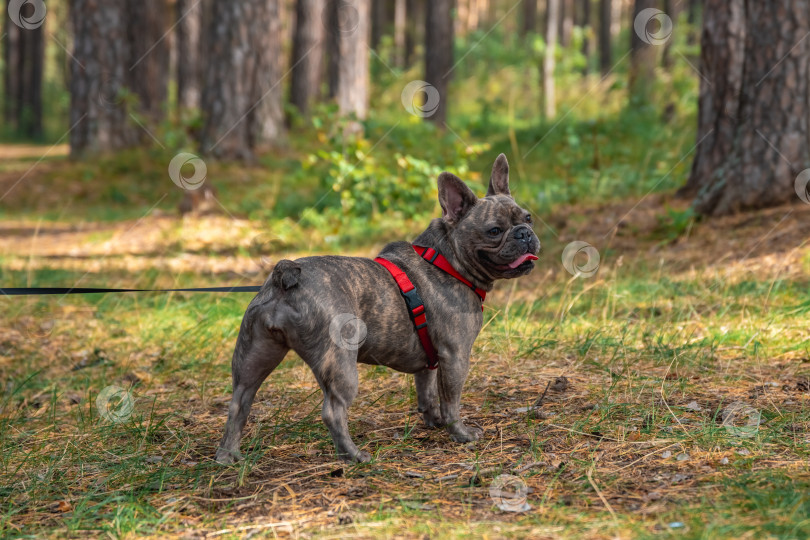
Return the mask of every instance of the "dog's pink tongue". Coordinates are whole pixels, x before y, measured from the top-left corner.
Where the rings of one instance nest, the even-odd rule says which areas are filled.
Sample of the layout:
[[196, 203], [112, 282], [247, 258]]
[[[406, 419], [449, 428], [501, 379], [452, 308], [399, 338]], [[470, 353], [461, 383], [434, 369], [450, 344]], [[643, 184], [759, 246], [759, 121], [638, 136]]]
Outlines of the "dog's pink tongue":
[[517, 259], [508, 265], [512, 270], [518, 266], [528, 260], [536, 260], [539, 258], [531, 253], [526, 253], [517, 258]]

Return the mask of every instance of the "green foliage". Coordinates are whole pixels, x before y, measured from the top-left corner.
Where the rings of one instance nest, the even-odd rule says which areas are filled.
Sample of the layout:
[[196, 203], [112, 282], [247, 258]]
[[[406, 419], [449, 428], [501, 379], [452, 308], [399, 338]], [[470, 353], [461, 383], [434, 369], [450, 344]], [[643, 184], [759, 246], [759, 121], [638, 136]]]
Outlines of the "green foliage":
[[671, 208], [666, 208], [666, 215], [657, 215], [658, 223], [655, 232], [660, 235], [667, 241], [672, 241], [684, 234], [694, 223], [696, 219], [696, 214], [691, 206], [683, 210], [679, 210]]
[[362, 148], [368, 142], [362, 139], [353, 152], [320, 151], [312, 157], [329, 166], [327, 177], [332, 183], [331, 188], [340, 195], [341, 216], [346, 218], [373, 219], [383, 213], [396, 212], [412, 217], [434, 208], [436, 187], [432, 180], [441, 172], [441, 168], [426, 161], [397, 153], [392, 156], [394, 160], [382, 160], [365, 154]]
[[[321, 109], [320, 114], [312, 120], [317, 127], [330, 126], [331, 137], [322, 132], [322, 137], [329, 138], [328, 150], [319, 150], [309, 155], [303, 160], [299, 176], [319, 179], [325, 194], [312, 206], [302, 212], [301, 225], [314, 227], [327, 233], [334, 232], [343, 237], [369, 234], [372, 230], [400, 229], [402, 223], [414, 220], [423, 222], [438, 214], [436, 177], [445, 169], [463, 178], [470, 179], [470, 160], [481, 155], [490, 145], [482, 143], [468, 146], [450, 134], [439, 132], [433, 125], [415, 119], [390, 128], [368, 121], [362, 134], [350, 133], [351, 124], [334, 116], [335, 112]], [[439, 140], [442, 144], [425, 144], [431, 140]], [[387, 146], [386, 150], [376, 150], [378, 146]]]

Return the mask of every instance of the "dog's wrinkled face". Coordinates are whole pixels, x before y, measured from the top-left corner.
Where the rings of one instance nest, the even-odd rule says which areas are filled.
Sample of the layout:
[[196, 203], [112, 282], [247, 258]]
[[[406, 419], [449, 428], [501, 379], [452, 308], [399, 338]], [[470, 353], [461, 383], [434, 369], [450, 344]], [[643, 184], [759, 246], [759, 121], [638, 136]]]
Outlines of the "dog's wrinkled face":
[[486, 198], [478, 199], [465, 183], [450, 173], [443, 173], [439, 178], [439, 197], [443, 212], [443, 218], [450, 226], [449, 240], [453, 245], [455, 254], [468, 266], [492, 280], [513, 278], [527, 274], [532, 270], [540, 248], [540, 242], [532, 229], [531, 214], [516, 203], [509, 192], [508, 162], [502, 153], [495, 161]]
[[458, 237], [463, 238], [466, 245], [455, 246], [467, 253], [468, 265], [473, 257], [484, 274], [494, 278], [512, 278], [527, 274], [533, 269], [537, 254], [541, 244], [531, 228], [531, 214], [520, 207], [509, 197], [502, 194], [481, 199], [471, 212], [470, 216], [459, 224], [459, 232], [464, 231]]

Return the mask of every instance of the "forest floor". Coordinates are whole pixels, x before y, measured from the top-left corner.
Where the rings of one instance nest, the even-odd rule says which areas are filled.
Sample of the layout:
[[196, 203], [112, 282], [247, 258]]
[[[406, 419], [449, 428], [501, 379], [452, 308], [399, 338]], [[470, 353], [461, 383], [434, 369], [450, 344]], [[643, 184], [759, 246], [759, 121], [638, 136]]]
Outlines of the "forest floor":
[[[354, 441], [374, 456], [371, 463], [350, 466], [336, 460], [329, 434], [320, 419], [321, 392], [307, 367], [293, 354], [273, 373], [260, 390], [244, 435], [242, 463], [224, 467], [212, 461], [230, 400], [230, 358], [239, 323], [251, 294], [138, 294], [0, 299], [0, 536], [235, 538], [239, 537], [398, 538], [500, 537], [565, 538], [735, 538], [750, 537], [805, 538], [810, 536], [810, 245], [810, 205], [794, 205], [716, 220], [677, 222], [686, 203], [655, 193], [636, 202], [584, 203], [557, 208], [535, 221], [544, 250], [532, 275], [497, 286], [485, 305], [485, 327], [476, 343], [461, 415], [485, 431], [478, 443], [455, 445], [443, 431], [426, 429], [417, 415], [412, 377], [381, 368], [361, 366], [360, 394], [349, 412]], [[180, 219], [167, 211], [153, 211], [138, 219], [102, 221], [28, 219], [19, 215], [0, 220], [0, 282], [3, 286], [168, 287], [260, 284], [277, 259], [333, 250], [301, 240], [307, 251], [286, 249], [265, 234], [265, 222], [223, 215]], [[589, 241], [601, 254], [595, 276], [575, 278], [561, 264], [562, 249], [573, 240]], [[111, 385], [126, 390], [116, 419], [98, 409]], [[373, 256], [383, 244], [354, 245], [346, 254]], [[518, 477], [499, 491], [500, 474]], [[27, 189], [36, 193], [38, 178]]]

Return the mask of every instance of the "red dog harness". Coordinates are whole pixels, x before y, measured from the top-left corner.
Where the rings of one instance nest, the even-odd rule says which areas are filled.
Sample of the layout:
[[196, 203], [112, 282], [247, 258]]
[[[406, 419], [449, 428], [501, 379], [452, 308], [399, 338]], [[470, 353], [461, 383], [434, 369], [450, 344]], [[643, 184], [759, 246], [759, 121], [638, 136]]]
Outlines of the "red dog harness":
[[[375, 261], [387, 269], [394, 279], [406, 303], [412, 321], [421, 343], [428, 357], [427, 369], [434, 369], [438, 368], [438, 356], [429, 336], [424, 304], [415, 287], [403, 270], [393, 263], [382, 257], [376, 257]], [[413, 245], [415, 252], [422, 258], [460, 281], [472, 289], [479, 297], [483, 306], [487, 291], [477, 287], [454, 269], [447, 259], [434, 249], [420, 246]]]

